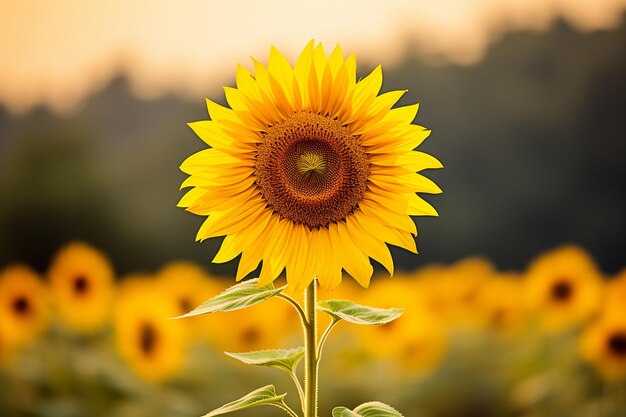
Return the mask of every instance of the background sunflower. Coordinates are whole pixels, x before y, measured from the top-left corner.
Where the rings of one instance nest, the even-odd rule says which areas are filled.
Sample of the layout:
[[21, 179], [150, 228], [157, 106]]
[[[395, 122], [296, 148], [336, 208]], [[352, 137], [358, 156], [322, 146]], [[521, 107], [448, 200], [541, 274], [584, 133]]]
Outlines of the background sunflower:
[[64, 324], [71, 329], [78, 332], [87, 333], [98, 331], [106, 324], [110, 317], [111, 305], [113, 298], [114, 273], [111, 265], [103, 253], [87, 244], [80, 242], [73, 242], [60, 249], [53, 259], [48, 274], [54, 306], [57, 310], [59, 316]]
[[622, 306], [621, 311], [614, 309], [606, 310], [604, 314], [590, 326], [581, 337], [580, 346], [583, 357], [591, 364], [605, 377], [610, 380], [618, 380], [626, 378], [626, 307]]
[[584, 250], [578, 247], [569, 246], [556, 249], [537, 258], [530, 266], [525, 279], [529, 308], [537, 313], [538, 322], [548, 330], [560, 330], [566, 327], [579, 325], [590, 318], [599, 311], [603, 289], [602, 277], [594, 262]]
[[114, 321], [114, 329], [117, 348], [122, 358], [128, 363], [129, 367], [141, 377], [149, 381], [162, 381], [171, 378], [181, 371], [184, 363], [188, 341], [188, 332], [184, 323], [180, 321], [170, 320], [179, 314], [178, 299], [169, 294], [164, 287], [159, 285], [152, 280], [138, 280], [121, 290], [115, 304]]
[[47, 289], [36, 272], [27, 266], [18, 264], [7, 267], [0, 271], [0, 332], [2, 336], [3, 351], [7, 351], [14, 347], [31, 342], [39, 336], [45, 329], [48, 323], [49, 315], [49, 301]]

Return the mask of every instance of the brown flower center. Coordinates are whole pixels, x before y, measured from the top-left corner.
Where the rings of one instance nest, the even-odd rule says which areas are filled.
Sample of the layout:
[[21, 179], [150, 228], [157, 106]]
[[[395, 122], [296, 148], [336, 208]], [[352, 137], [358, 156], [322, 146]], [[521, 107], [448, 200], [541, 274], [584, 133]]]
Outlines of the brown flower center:
[[180, 311], [184, 314], [188, 313], [189, 312], [193, 309], [193, 305], [191, 300], [187, 297], [184, 296], [179, 299], [179, 305]]
[[260, 331], [256, 327], [252, 326], [245, 329], [241, 336], [241, 339], [245, 345], [249, 346], [253, 346], [257, 344], [260, 340], [261, 339], [261, 335]]
[[607, 346], [610, 352], [618, 356], [622, 357], [626, 357], [626, 332], [618, 332], [610, 335], [607, 341]]
[[158, 341], [158, 333], [153, 324], [149, 323], [143, 323], [140, 329], [140, 333], [139, 338], [140, 348], [142, 352], [145, 356], [152, 356], [156, 349]]
[[73, 285], [74, 292], [78, 295], [82, 295], [86, 294], [89, 290], [90, 288], [90, 284], [88, 280], [85, 276], [81, 275], [79, 275], [74, 278]]
[[29, 299], [25, 296], [19, 296], [13, 300], [13, 304], [12, 306], [15, 313], [19, 316], [25, 316], [29, 314], [31, 309], [31, 304]]
[[566, 302], [572, 297], [573, 293], [573, 289], [572, 284], [568, 281], [564, 279], [560, 279], [554, 283], [551, 289], [551, 295], [554, 300], [560, 302]]
[[369, 161], [358, 137], [352, 136], [347, 128], [342, 126], [339, 121], [316, 114], [302, 112], [295, 114], [287, 120], [269, 128], [263, 136], [263, 142], [258, 145], [258, 153], [255, 168], [256, 181], [268, 206], [284, 218], [313, 228], [327, 225], [344, 219], [353, 212], [365, 193], [369, 171]]

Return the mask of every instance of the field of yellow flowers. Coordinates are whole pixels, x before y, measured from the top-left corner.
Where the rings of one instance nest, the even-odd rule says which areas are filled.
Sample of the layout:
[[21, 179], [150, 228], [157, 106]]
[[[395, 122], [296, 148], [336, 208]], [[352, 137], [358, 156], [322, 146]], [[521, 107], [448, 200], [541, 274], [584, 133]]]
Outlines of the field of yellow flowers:
[[[334, 404], [356, 405], [378, 393], [379, 400], [393, 402], [407, 417], [496, 416], [551, 417], [626, 416], [626, 270], [613, 277], [604, 276], [587, 253], [580, 247], [564, 246], [537, 256], [524, 271], [501, 272], [483, 257], [466, 258], [452, 265], [429, 265], [414, 271], [374, 277], [371, 291], [365, 291], [348, 280], [335, 291], [320, 294], [320, 298], [343, 298], [378, 307], [404, 306], [404, 316], [383, 326], [340, 326], [327, 345], [321, 375], [325, 400], [319, 414], [328, 416]], [[230, 286], [230, 281], [209, 275], [201, 266], [184, 261], [167, 264], [154, 273], [117, 277], [105, 254], [85, 243], [75, 241], [60, 249], [43, 277], [26, 265], [6, 265], [0, 272], [0, 416], [76, 417], [80, 416], [197, 416], [276, 377], [272, 369], [254, 372], [221, 353], [300, 346], [300, 325], [290, 306], [281, 299], [272, 299], [245, 310], [174, 320]], [[288, 393], [287, 402], [298, 399], [287, 378], [277, 381]]]

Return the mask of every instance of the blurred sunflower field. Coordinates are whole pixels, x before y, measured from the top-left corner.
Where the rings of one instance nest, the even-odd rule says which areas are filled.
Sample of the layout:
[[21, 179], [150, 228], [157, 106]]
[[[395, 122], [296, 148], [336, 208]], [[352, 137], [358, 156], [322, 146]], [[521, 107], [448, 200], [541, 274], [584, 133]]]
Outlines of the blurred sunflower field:
[[[379, 307], [405, 306], [404, 316], [383, 326], [339, 327], [328, 344], [321, 373], [324, 400], [319, 415], [330, 415], [330, 408], [338, 403], [356, 404], [375, 395], [398, 406], [407, 417], [430, 416], [623, 416], [626, 408], [626, 270], [612, 277], [604, 276], [585, 249], [565, 245], [538, 255], [523, 271], [498, 271], [486, 258], [469, 257], [450, 265], [430, 265], [392, 277], [377, 275], [367, 291], [347, 280], [336, 291], [321, 293], [320, 298], [345, 298]], [[156, 271], [118, 277], [106, 254], [84, 242], [72, 242], [59, 249], [43, 277], [24, 264], [7, 265], [0, 273], [0, 408], [2, 416], [195, 416], [276, 377], [274, 370], [252, 372], [220, 351], [237, 352], [282, 347], [295, 347], [301, 344], [298, 319], [284, 300], [272, 299], [246, 310], [173, 320], [230, 286], [230, 282], [210, 274], [200, 266], [188, 261], [171, 262]], [[290, 386], [286, 377], [277, 381], [282, 390]], [[297, 400], [297, 394], [288, 389], [287, 402]]]

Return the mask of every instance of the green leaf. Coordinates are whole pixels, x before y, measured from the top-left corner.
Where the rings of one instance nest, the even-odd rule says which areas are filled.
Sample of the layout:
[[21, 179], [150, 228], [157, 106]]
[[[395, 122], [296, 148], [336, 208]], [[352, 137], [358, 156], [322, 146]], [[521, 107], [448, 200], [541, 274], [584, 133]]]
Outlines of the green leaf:
[[239, 399], [226, 404], [221, 407], [214, 410], [203, 416], [204, 417], [211, 417], [242, 410], [253, 407], [263, 405], [272, 405], [280, 408], [288, 412], [289, 409], [283, 400], [286, 394], [277, 395], [273, 385], [268, 385], [254, 391]]
[[357, 324], [376, 325], [382, 325], [390, 322], [396, 319], [402, 315], [404, 309], [398, 308], [392, 308], [388, 309], [378, 308], [355, 304], [354, 302], [347, 300], [324, 300], [317, 303], [317, 308], [331, 315], [335, 319], [342, 319], [349, 322]]
[[223, 312], [232, 311], [252, 306], [278, 294], [285, 288], [283, 287], [276, 289], [272, 283], [262, 287], [258, 287], [258, 278], [254, 278], [237, 284], [227, 289], [220, 294], [206, 301], [190, 312], [177, 318], [196, 316], [208, 313]]
[[403, 417], [403, 415], [389, 405], [379, 402], [369, 402], [357, 406], [353, 411], [345, 407], [335, 407], [332, 412], [333, 417]]
[[233, 358], [237, 359], [246, 364], [275, 367], [291, 373], [293, 369], [304, 356], [304, 347], [297, 347], [299, 348], [288, 349], [266, 350], [241, 353], [233, 353], [225, 352], [225, 354]]
[[392, 407], [388, 405], [381, 402], [374, 401], [362, 404], [355, 408], [353, 411], [360, 416], [365, 417], [403, 417], [403, 415]]
[[332, 411], [332, 416], [335, 417], [361, 417], [353, 411], [345, 407], [341, 406], [339, 407], [335, 407]]

